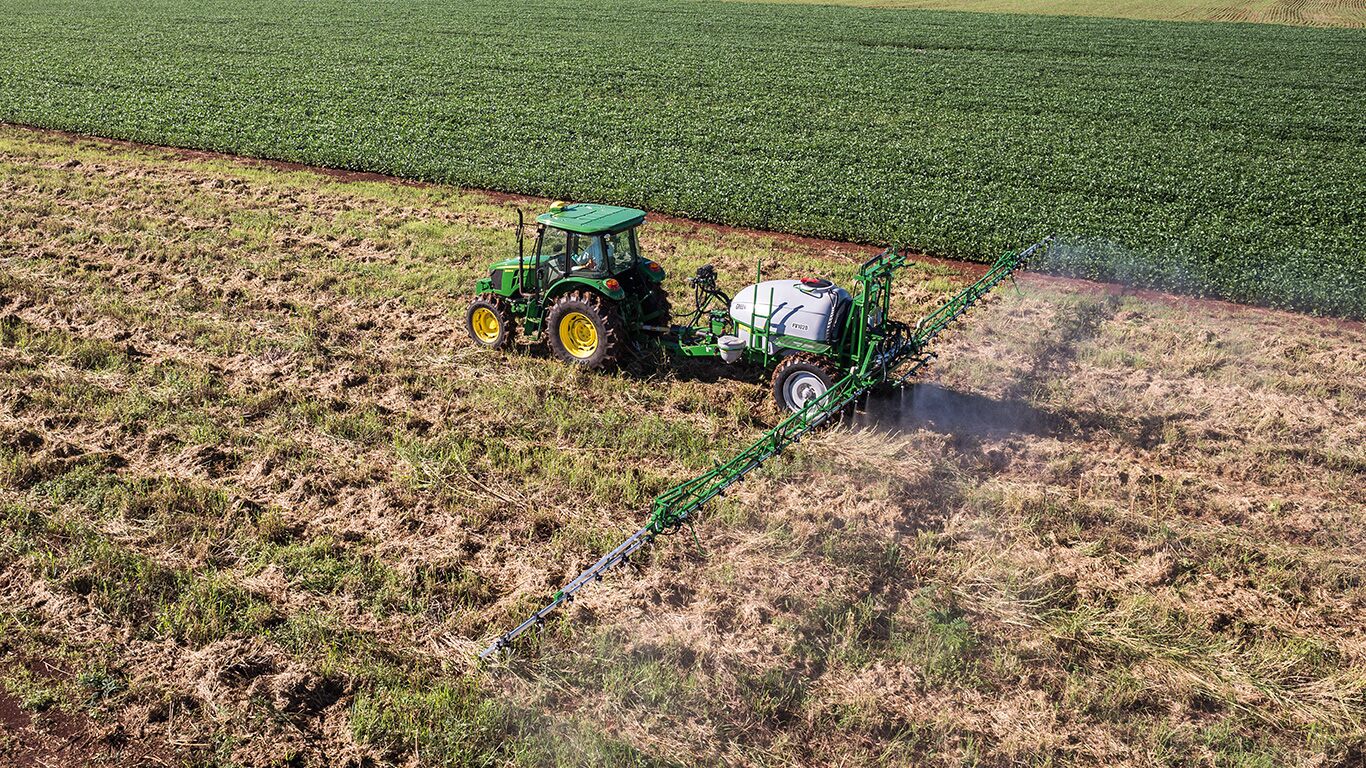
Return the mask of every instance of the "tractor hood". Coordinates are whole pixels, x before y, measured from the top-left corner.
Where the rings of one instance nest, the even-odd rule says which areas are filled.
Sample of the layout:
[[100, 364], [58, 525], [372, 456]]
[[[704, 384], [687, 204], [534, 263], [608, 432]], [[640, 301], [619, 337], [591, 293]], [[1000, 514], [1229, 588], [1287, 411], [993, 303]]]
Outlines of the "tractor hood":
[[[519, 264], [519, 259], [514, 257], [496, 262], [491, 265], [491, 270], [510, 269], [516, 269]], [[528, 256], [521, 260], [521, 263], [526, 266], [536, 266], [538, 263], [535, 257]], [[552, 256], [548, 255], [540, 258], [539, 264], [547, 263], [555, 258]]]

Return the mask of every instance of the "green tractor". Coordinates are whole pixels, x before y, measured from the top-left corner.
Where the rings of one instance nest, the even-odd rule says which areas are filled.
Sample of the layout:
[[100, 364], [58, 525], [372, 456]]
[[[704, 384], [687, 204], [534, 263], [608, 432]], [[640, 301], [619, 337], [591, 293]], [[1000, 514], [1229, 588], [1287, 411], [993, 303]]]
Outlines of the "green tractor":
[[645, 220], [645, 213], [637, 209], [595, 204], [567, 204], [558, 202], [538, 218], [532, 253], [526, 254], [523, 219], [519, 210], [517, 257], [493, 264], [489, 277], [478, 280], [475, 298], [467, 310], [467, 329], [476, 343], [495, 349], [510, 346], [519, 327], [531, 340], [545, 339], [554, 355], [563, 361], [594, 369], [619, 364], [631, 339], [642, 334], [664, 334], [670, 329], [670, 305], [662, 284], [666, 274], [661, 265], [641, 255], [635, 229]]

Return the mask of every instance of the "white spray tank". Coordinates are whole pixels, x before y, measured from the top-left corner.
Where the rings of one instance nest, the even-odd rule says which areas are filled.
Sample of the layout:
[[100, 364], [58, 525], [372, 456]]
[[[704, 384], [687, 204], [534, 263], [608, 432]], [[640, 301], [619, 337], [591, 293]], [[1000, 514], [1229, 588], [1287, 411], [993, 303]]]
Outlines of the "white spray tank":
[[[730, 314], [736, 323], [738, 337], [748, 346], [763, 347], [766, 354], [776, 352], [771, 338], [763, 340], [762, 333], [791, 336], [817, 342], [827, 342], [839, 333], [837, 314], [842, 306], [851, 301], [851, 294], [827, 280], [809, 278], [805, 280], [771, 280], [748, 286], [737, 293], [730, 304]], [[761, 333], [757, 339], [750, 326], [751, 322]]]

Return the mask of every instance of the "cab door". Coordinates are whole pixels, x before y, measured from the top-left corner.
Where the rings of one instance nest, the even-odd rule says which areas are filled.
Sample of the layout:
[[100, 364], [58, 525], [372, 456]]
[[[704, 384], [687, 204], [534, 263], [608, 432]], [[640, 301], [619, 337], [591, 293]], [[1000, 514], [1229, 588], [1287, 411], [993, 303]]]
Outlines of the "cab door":
[[538, 293], [558, 279], [569, 276], [569, 235], [565, 230], [541, 225], [538, 230], [534, 261], [534, 267], [530, 272], [531, 279], [534, 283], [533, 293]]

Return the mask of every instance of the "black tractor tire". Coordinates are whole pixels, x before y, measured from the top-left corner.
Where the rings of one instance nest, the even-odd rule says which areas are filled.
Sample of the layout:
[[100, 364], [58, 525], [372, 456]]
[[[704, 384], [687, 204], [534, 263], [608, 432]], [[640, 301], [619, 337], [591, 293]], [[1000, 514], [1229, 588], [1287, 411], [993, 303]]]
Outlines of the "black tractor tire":
[[642, 323], [655, 327], [670, 328], [672, 323], [672, 315], [671, 304], [667, 293], [662, 285], [653, 285], [650, 292], [641, 303], [641, 313]]
[[[562, 361], [594, 370], [620, 363], [627, 347], [625, 326], [619, 307], [594, 292], [576, 289], [557, 298], [547, 313], [546, 336], [552, 354]], [[584, 318], [592, 325], [591, 335], [583, 324]]]
[[804, 353], [797, 353], [785, 357], [775, 368], [772, 375], [772, 396], [780, 412], [791, 413], [798, 411], [805, 403], [829, 390], [840, 377], [837, 368], [821, 357]]
[[515, 340], [516, 329], [512, 312], [506, 300], [494, 294], [479, 294], [472, 300], [466, 314], [466, 329], [474, 343], [488, 348], [501, 349], [508, 347]]

